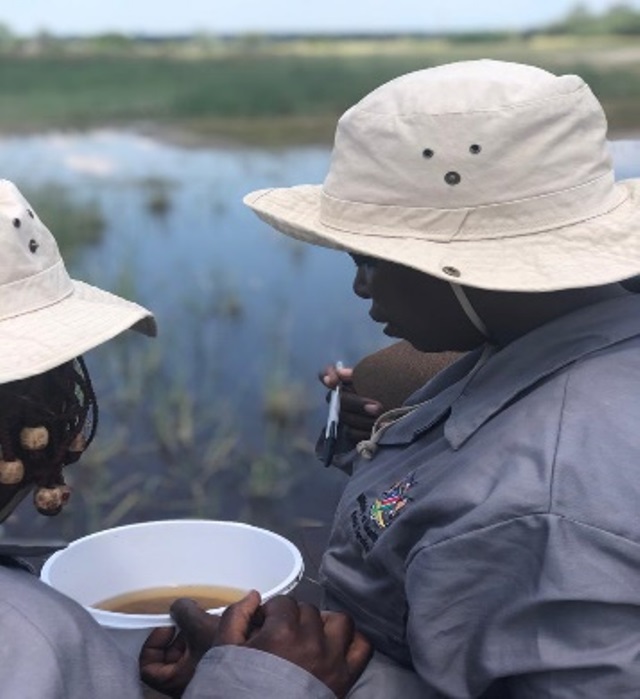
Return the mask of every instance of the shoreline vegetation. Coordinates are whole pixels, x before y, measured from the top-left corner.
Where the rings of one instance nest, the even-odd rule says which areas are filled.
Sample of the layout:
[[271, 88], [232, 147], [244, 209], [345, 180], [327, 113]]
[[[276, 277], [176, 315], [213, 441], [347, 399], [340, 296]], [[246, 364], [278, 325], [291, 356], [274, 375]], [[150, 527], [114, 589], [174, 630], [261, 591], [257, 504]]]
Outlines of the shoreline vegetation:
[[597, 17], [577, 7], [570, 16], [546, 28], [521, 32], [482, 32], [444, 35], [274, 36], [251, 35], [239, 36], [132, 37], [112, 34], [89, 37], [56, 37], [45, 33], [29, 38], [16, 38], [6, 26], [0, 24], [0, 135], [102, 128], [126, 128], [185, 146], [238, 144], [269, 147], [331, 144], [339, 115], [376, 86], [403, 73], [456, 60], [492, 58], [533, 64], [557, 73], [578, 73], [588, 82], [606, 109], [612, 136], [619, 137], [640, 132], [640, 13], [620, 5]]

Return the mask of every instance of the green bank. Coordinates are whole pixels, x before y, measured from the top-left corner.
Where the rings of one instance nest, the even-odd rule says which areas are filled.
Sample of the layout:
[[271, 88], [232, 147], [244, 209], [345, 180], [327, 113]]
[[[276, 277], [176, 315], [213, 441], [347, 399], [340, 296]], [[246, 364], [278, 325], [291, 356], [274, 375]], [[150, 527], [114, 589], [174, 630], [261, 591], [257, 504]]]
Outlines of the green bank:
[[640, 132], [640, 43], [637, 36], [606, 35], [590, 36], [560, 35], [471, 35], [458, 37], [306, 38], [237, 40], [205, 45], [197, 41], [163, 42], [149, 47], [148, 42], [107, 43], [64, 41], [14, 44], [0, 53], [0, 129], [3, 133], [112, 126], [157, 130], [188, 143], [209, 139], [229, 139], [256, 144], [329, 143], [332, 137], [337, 116], [379, 83], [406, 72], [454, 60], [487, 57], [531, 63], [555, 72], [578, 73], [588, 81], [608, 111], [612, 132]]

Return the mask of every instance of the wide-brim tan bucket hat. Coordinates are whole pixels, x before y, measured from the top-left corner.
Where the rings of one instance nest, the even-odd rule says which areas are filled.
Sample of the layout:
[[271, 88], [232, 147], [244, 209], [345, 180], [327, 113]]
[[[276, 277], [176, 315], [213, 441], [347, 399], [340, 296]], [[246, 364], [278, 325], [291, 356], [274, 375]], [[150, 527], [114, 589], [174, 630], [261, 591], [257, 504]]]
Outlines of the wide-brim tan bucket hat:
[[307, 242], [394, 261], [457, 284], [492, 290], [539, 292], [599, 285], [626, 279], [640, 273], [640, 180], [615, 181], [607, 139], [607, 122], [602, 107], [586, 83], [576, 75], [557, 76], [536, 67], [492, 60], [458, 62], [410, 73], [382, 85], [346, 112], [338, 122], [330, 168], [323, 185], [305, 185], [251, 192], [243, 200], [269, 225], [288, 235]]
[[0, 268], [0, 384], [39, 374], [72, 359], [114, 337], [130, 327], [150, 336], [156, 335], [156, 324], [152, 313], [144, 307], [90, 285], [69, 277], [54, 237], [13, 183], [0, 179], [0, 253], [2, 257]]

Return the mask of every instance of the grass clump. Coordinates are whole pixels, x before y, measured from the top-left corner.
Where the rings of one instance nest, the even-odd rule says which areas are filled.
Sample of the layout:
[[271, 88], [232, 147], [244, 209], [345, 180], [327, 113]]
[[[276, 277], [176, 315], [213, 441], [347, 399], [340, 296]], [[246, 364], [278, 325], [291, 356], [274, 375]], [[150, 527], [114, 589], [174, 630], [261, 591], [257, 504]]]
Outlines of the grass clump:
[[593, 85], [611, 118], [612, 128], [640, 121], [640, 54], [634, 37], [532, 34], [528, 36], [428, 37], [306, 40], [236, 44], [220, 52], [173, 53], [170, 48], [150, 55], [133, 48], [110, 54], [61, 52], [26, 54], [14, 51], [0, 54], [0, 94], [12, 96], [0, 102], [0, 129], [14, 131], [90, 127], [98, 125], [133, 125], [186, 129], [204, 138], [229, 137], [245, 142], [273, 144], [311, 142], [330, 143], [338, 116], [378, 85], [401, 74], [452, 61], [485, 58], [528, 63], [560, 73], [579, 73]]

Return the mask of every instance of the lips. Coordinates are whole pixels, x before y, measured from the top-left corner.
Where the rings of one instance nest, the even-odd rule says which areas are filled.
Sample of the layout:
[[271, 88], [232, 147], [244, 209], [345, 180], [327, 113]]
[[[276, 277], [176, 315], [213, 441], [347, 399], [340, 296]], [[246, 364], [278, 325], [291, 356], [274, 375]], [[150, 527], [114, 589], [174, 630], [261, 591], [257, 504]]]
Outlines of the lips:
[[386, 317], [384, 317], [376, 307], [372, 307], [369, 312], [369, 316], [374, 322], [386, 325], [383, 329], [384, 334], [390, 337], [399, 337], [399, 330], [393, 323], [388, 321]]
[[388, 322], [386, 318], [379, 313], [376, 309], [377, 308], [372, 307], [369, 312], [369, 315], [374, 322], [379, 323], [386, 323]]
[[387, 336], [392, 337], [400, 337], [399, 332], [396, 327], [389, 323], [388, 322], [383, 329], [383, 333]]

